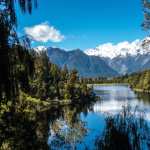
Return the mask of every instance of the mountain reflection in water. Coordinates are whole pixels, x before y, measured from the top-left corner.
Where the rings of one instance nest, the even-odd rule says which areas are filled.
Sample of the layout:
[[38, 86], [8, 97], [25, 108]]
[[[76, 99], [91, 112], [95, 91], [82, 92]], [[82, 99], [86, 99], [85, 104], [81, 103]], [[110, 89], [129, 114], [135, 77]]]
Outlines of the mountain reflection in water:
[[[117, 114], [122, 110], [123, 106], [131, 105], [131, 110], [133, 110], [134, 112], [135, 107], [138, 112], [144, 111], [146, 115], [145, 115], [147, 120], [149, 120], [150, 118], [150, 98], [148, 95], [134, 92], [126, 85], [104, 85], [100, 86], [94, 86], [94, 89], [97, 95], [101, 97], [101, 100], [96, 102], [92, 107], [91, 109], [88, 109], [86, 113], [81, 110], [78, 115], [73, 115], [74, 112], [72, 107], [71, 109], [67, 108], [64, 109], [64, 116], [57, 120], [57, 124], [60, 124], [57, 131], [56, 131], [52, 128], [57, 126], [54, 124], [50, 125], [50, 133], [48, 143], [51, 148], [60, 149], [95, 149], [95, 142], [98, 136], [102, 135], [104, 129], [106, 124], [105, 119], [108, 114], [116, 115]], [[61, 147], [56, 147], [59, 145]], [[70, 139], [69, 141], [68, 143], [68, 139]], [[55, 145], [54, 143], [55, 140]]]
[[[136, 106], [136, 111], [144, 111], [145, 120], [146, 119], [148, 123], [150, 120], [150, 95], [141, 93], [136, 93], [126, 85], [119, 85], [100, 85], [94, 86], [95, 93], [100, 96], [100, 100], [96, 102], [91, 102], [88, 104], [80, 104], [64, 106], [52, 106], [47, 110], [42, 112], [26, 113], [6, 113], [1, 116], [0, 121], [0, 145], [4, 144], [3, 145], [3, 150], [26, 150], [30, 149], [43, 150], [49, 149], [60, 150], [71, 150], [75, 149], [80, 150], [88, 149], [89, 150], [98, 149], [96, 143], [97, 139], [101, 137], [104, 133], [104, 129], [108, 131], [107, 125], [105, 120], [109, 114], [114, 116], [120, 112], [124, 106], [131, 105], [131, 110], [132, 112]], [[147, 150], [144, 147], [143, 150]]]

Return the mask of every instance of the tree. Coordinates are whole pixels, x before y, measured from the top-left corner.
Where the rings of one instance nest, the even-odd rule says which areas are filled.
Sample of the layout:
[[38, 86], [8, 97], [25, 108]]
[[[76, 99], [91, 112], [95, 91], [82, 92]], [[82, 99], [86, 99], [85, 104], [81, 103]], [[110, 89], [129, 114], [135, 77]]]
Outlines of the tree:
[[52, 85], [54, 86], [55, 94], [59, 99], [60, 95], [60, 90], [59, 85], [61, 77], [61, 72], [60, 68], [56, 65], [55, 64], [51, 64], [50, 72]]
[[69, 72], [66, 64], [65, 64], [61, 71], [61, 80], [65, 81], [66, 83], [69, 76]]
[[41, 51], [40, 53], [36, 53], [36, 52], [32, 55], [34, 55], [33, 57], [34, 69], [33, 77], [30, 78], [30, 90], [28, 92], [30, 95], [35, 96], [42, 99], [47, 99], [50, 95], [49, 87], [51, 83], [50, 82], [51, 78], [50, 80], [50, 63], [47, 55], [45, 51]]
[[70, 83], [74, 83], [78, 81], [78, 73], [76, 69], [73, 69], [70, 73]]
[[143, 7], [144, 15], [144, 20], [142, 24], [142, 26], [145, 30], [149, 30], [150, 28], [150, 1], [148, 0], [142, 0]]
[[0, 97], [1, 103], [3, 99], [5, 101], [15, 98], [18, 94], [18, 87], [16, 76], [16, 59], [20, 59], [19, 58], [15, 50], [14, 45], [19, 44], [19, 42], [16, 31], [17, 23], [17, 21], [15, 9], [15, 3], [18, 2], [23, 13], [27, 12], [31, 14], [33, 2], [37, 7], [37, 1], [35, 0], [20, 0], [16, 1], [12, 0], [1, 0], [0, 3], [0, 70], [1, 68], [0, 75]]

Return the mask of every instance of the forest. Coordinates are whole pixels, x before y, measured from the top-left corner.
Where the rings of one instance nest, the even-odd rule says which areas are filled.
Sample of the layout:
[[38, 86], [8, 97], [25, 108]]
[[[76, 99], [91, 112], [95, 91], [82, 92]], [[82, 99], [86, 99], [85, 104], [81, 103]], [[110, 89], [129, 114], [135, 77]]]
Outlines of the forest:
[[[75, 137], [80, 145], [81, 143], [81, 139], [88, 133], [87, 122], [81, 120], [89, 114], [87, 113], [93, 114], [95, 102], [102, 98], [96, 96], [92, 87], [88, 86], [88, 84], [99, 83], [127, 83], [134, 89], [138, 91], [150, 92], [150, 70], [131, 74], [113, 78], [100, 77], [94, 78], [82, 78], [78, 75], [78, 71], [75, 69], [69, 70], [65, 64], [63, 68], [61, 68], [51, 62], [48, 57], [46, 51], [37, 52], [31, 45], [30, 37], [24, 35], [20, 37], [17, 32], [18, 24], [16, 6], [16, 4], [23, 14], [32, 14], [33, 10], [38, 7], [38, 0], [0, 0], [0, 149], [5, 150], [22, 150], [33, 149], [46, 150], [58, 146], [58, 149], [62, 147], [66, 148], [66, 142], [72, 149], [72, 142], [75, 150]], [[97, 149], [112, 149], [112, 141], [114, 140], [113, 148], [120, 149], [116, 146], [119, 138], [124, 145], [124, 138], [127, 144], [124, 150], [132, 149], [132, 143], [129, 137], [130, 135], [134, 134], [133, 143], [138, 149], [141, 145], [139, 144], [144, 138], [139, 136], [137, 128], [144, 126], [143, 131], [147, 132], [148, 128], [142, 116], [137, 122], [134, 122], [134, 114], [132, 114], [128, 108], [124, 108], [122, 113], [115, 117], [111, 116], [106, 117], [106, 125], [102, 139], [98, 137], [95, 143]], [[145, 19], [143, 27], [149, 29], [150, 27], [150, 13], [145, 11]], [[49, 145], [48, 140], [55, 131], [59, 141], [54, 140]], [[62, 129], [62, 123], [64, 127], [68, 128], [68, 136], [66, 136], [66, 132], [62, 133], [58, 132]], [[144, 3], [145, 9], [150, 8], [150, 2]], [[92, 122], [92, 126], [94, 126], [94, 122]], [[102, 127], [100, 123], [98, 127]], [[87, 145], [84, 149], [88, 149]]]
[[33, 6], [37, 7], [37, 1], [12, 1], [14, 0], [8, 1], [3, 0], [0, 4], [1, 5], [0, 20], [0, 54], [0, 66], [1, 70], [0, 79], [0, 92], [1, 106], [8, 103], [15, 106], [19, 103], [21, 104], [20, 100], [24, 99], [23, 101], [31, 99], [30, 101], [34, 100], [38, 102], [41, 101], [45, 101], [49, 103], [54, 100], [61, 101], [69, 103], [76, 102], [80, 102], [81, 98], [86, 100], [87, 99], [93, 99], [94, 95], [93, 91], [84, 84], [80, 82], [79, 78], [78, 73], [75, 69], [68, 71], [67, 66], [64, 66], [64, 68], [60, 68], [50, 62], [48, 57], [45, 51], [37, 52], [31, 48], [30, 43], [30, 39], [26, 36], [18, 37], [16, 30], [17, 28], [17, 20], [15, 8], [15, 3], [19, 3], [22, 13], [27, 13], [31, 14]]
[[89, 78], [84, 78], [81, 80], [85, 83], [92, 84], [103, 84], [108, 83], [106, 84], [118, 83], [122, 83], [129, 84], [131, 88], [132, 88], [137, 91], [142, 92], [148, 92], [149, 94], [150, 90], [150, 70], [144, 70], [146, 71], [136, 72], [131, 74], [127, 74], [122, 76], [109, 78], [105, 77]]
[[[90, 88], [79, 79], [78, 72], [74, 69], [69, 71], [66, 66], [60, 68], [56, 65], [51, 63], [48, 58], [46, 51], [36, 52], [30, 45], [30, 39], [26, 35], [19, 37], [17, 33], [17, 14], [15, 9], [17, 4], [21, 11], [21, 12], [31, 14], [34, 8], [37, 8], [37, 0], [2, 0], [0, 3], [0, 149], [4, 150], [15, 149], [48, 149], [46, 141], [48, 134], [43, 131], [47, 131], [49, 122], [45, 117], [50, 115], [45, 115], [44, 111], [52, 110], [53, 115], [51, 114], [52, 120], [56, 119], [55, 118], [55, 113], [54, 108], [50, 108], [52, 107], [51, 103], [54, 103], [56, 107], [60, 107], [67, 104], [77, 105], [87, 103], [90, 101], [95, 101], [96, 98], [92, 88]], [[58, 113], [58, 109], [56, 109], [56, 114]], [[45, 130], [43, 129], [45, 126]]]
[[115, 78], [113, 79], [108, 81], [108, 82], [119, 83], [128, 83], [131, 87], [132, 88], [135, 90], [141, 92], [139, 91], [144, 92], [150, 92], [150, 70], [144, 70], [146, 71], [130, 74], [132, 75], [125, 75], [121, 77]]

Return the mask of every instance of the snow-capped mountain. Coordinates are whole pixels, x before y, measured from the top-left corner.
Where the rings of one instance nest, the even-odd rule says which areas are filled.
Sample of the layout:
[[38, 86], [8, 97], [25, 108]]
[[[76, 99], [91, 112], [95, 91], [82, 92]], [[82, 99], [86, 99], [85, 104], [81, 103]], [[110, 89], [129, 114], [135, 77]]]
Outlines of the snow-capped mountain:
[[39, 46], [40, 47], [35, 48], [35, 50], [39, 52], [44, 50], [45, 51], [46, 51], [51, 61], [61, 67], [62, 67], [66, 64], [70, 70], [74, 68], [78, 70], [80, 75], [83, 76], [87, 77], [108, 76], [113, 76], [122, 75], [127, 73], [131, 73], [141, 71], [146, 69], [150, 69], [150, 38], [148, 37], [146, 38], [142, 40], [136, 40], [132, 42], [127, 42], [127, 41], [116, 44], [117, 45], [110, 43], [103, 44], [94, 49], [89, 49], [85, 51], [84, 52], [80, 50], [66, 51], [59, 48]]
[[112, 69], [116, 71], [121, 75], [123, 74], [136, 72], [141, 71], [146, 69], [150, 69], [150, 38], [148, 37], [142, 40], [136, 40], [130, 43], [126, 41], [124, 42], [119, 43], [115, 45], [111, 43], [109, 43], [103, 44], [94, 49], [89, 49], [85, 51], [86, 54], [94, 56], [98, 56], [106, 62]]
[[43, 46], [39, 46], [33, 49], [37, 52], [44, 51], [48, 50], [47, 49], [47, 47]]
[[102, 44], [93, 49], [88, 49], [84, 52], [88, 55], [92, 55], [102, 57], [107, 57], [112, 59], [118, 57], [118, 56], [121, 57], [126, 57], [130, 55], [130, 56], [143, 55], [149, 53], [150, 53], [150, 37], [145, 38], [144, 40], [140, 40], [138, 39], [132, 42], [128, 42], [128, 41], [121, 42], [117, 44], [108, 43]]

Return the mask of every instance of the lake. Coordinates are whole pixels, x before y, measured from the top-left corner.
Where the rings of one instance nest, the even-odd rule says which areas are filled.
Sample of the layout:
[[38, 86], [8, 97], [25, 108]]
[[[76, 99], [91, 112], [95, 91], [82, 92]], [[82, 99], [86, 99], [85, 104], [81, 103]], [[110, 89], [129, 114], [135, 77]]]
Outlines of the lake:
[[[116, 117], [123, 110], [123, 106], [130, 106], [131, 112], [135, 112], [135, 107], [138, 113], [141, 112], [149, 126], [150, 118], [150, 95], [142, 93], [136, 93], [127, 85], [120, 84], [116, 85], [95, 85], [94, 90], [97, 96], [101, 98], [96, 101], [89, 101], [88, 99], [83, 103], [79, 103], [74, 100], [74, 104], [62, 106], [58, 105], [52, 105], [45, 109], [40, 111], [36, 111], [36, 107], [33, 105], [29, 105], [33, 112], [16, 112], [18, 113], [8, 112], [4, 113], [0, 120], [0, 144], [4, 142], [3, 146], [5, 149], [20, 150], [36, 149], [47, 150], [94, 150], [99, 150], [99, 147], [96, 149], [98, 145], [99, 139], [101, 139], [106, 131], [108, 123], [107, 124], [106, 118], [113, 116], [112, 118]], [[138, 130], [138, 133], [143, 136], [149, 136], [148, 132], [150, 132], [149, 127], [145, 129], [145, 125], [141, 127], [142, 122], [138, 122], [137, 126], [136, 126], [129, 121], [131, 127], [131, 123], [135, 134], [136, 130], [139, 125], [141, 130]], [[150, 140], [147, 140], [149, 145], [149, 149], [142, 146], [142, 150], [150, 150]], [[135, 114], [133, 114], [133, 118], [130, 118], [131, 121], [136, 121]], [[114, 143], [114, 140], [108, 140], [107, 143], [110, 141]], [[118, 117], [117, 119], [117, 123], [115, 122], [118, 128]], [[122, 123], [119, 127], [122, 129]], [[118, 138], [116, 138], [117, 143], [118, 145]], [[123, 137], [122, 134], [119, 139]], [[142, 145], [144, 146], [148, 143], [147, 143]], [[116, 136], [116, 132], [114, 135]]]
[[105, 127], [105, 120], [106, 116], [111, 115], [109, 114], [114, 115], [120, 112], [121, 111], [123, 106], [125, 106], [129, 105], [134, 111], [135, 107], [139, 111], [143, 111], [145, 115], [145, 118], [149, 123], [150, 119], [150, 95], [141, 93], [136, 93], [127, 85], [119, 84], [117, 85], [96, 85], [94, 86], [94, 90], [96, 94], [101, 99], [97, 101], [97, 102], [89, 104], [74, 106], [66, 106], [58, 109], [58, 108], [53, 109], [53, 114], [55, 117], [50, 116], [52, 117], [51, 118], [49, 122], [48, 143], [50, 149], [63, 150], [67, 149], [74, 150], [72, 149], [82, 150], [87, 149], [91, 150], [95, 149], [96, 138], [101, 136]]

